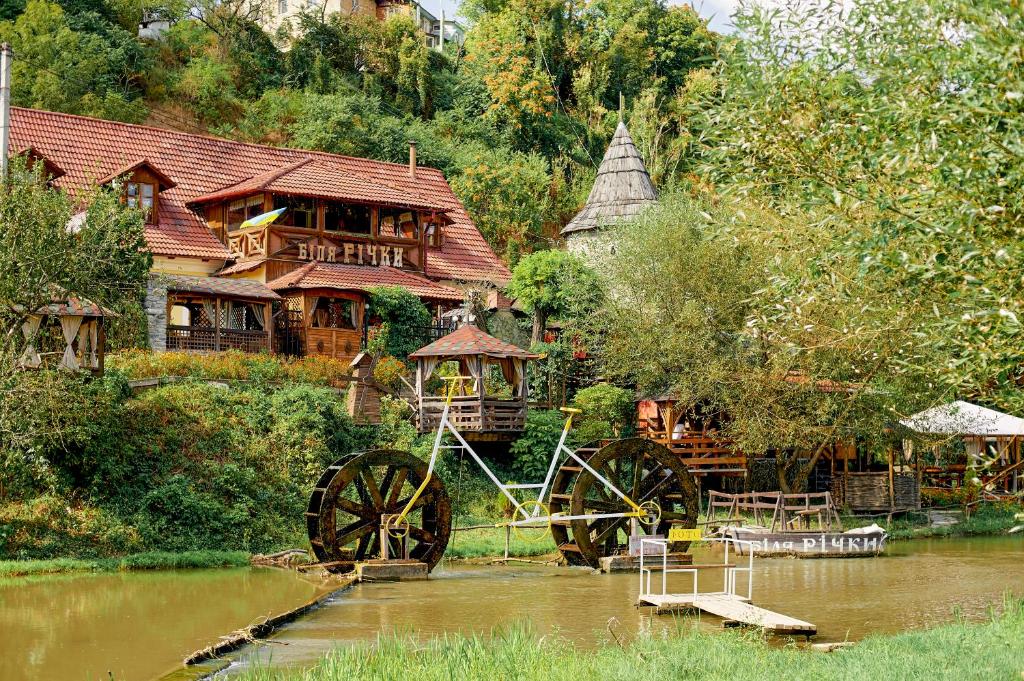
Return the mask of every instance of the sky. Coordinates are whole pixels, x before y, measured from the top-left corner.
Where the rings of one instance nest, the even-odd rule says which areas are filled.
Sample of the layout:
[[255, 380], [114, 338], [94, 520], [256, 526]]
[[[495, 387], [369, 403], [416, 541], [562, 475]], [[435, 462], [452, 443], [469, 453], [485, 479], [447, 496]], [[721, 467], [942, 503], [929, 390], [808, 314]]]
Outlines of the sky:
[[[693, 0], [693, 2], [683, 2], [679, 0], [669, 0], [669, 4], [693, 4], [700, 15], [710, 20], [710, 27], [718, 32], [727, 33], [732, 31], [730, 19], [738, 0]], [[459, 2], [455, 0], [420, 0], [423, 7], [434, 15], [439, 16], [440, 11], [443, 7], [447, 18], [456, 15]]]

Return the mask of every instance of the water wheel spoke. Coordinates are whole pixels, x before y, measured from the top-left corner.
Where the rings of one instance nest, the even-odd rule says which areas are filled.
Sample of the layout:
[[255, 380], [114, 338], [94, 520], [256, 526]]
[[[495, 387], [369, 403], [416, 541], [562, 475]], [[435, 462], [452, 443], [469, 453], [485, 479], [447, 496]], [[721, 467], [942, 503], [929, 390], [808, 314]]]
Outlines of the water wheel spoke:
[[633, 510], [622, 500], [617, 498], [613, 500], [585, 499], [583, 503], [584, 512], [609, 513], [624, 513]]
[[378, 514], [376, 510], [347, 499], [338, 499], [335, 504], [336, 508], [349, 514], [355, 516], [368, 520], [373, 520]]
[[436, 535], [426, 529], [415, 526], [410, 526], [409, 531], [409, 537], [421, 542], [430, 544], [434, 543], [437, 539]]
[[671, 511], [662, 510], [660, 518], [661, 522], [674, 521], [685, 521], [689, 517], [687, 513], [683, 512]]
[[375, 521], [361, 520], [344, 527], [338, 534], [335, 543], [338, 546], [344, 546], [359, 538], [363, 537], [371, 533], [375, 528]]
[[[410, 514], [414, 510], [423, 506], [433, 500], [432, 493], [430, 490], [425, 490], [421, 496], [415, 501], [409, 510]], [[409, 503], [412, 498], [411, 494], [410, 496], [405, 498], [386, 508], [385, 513], [397, 513], [402, 511]]]
[[366, 468], [361, 472], [363, 481], [373, 503], [375, 508], [384, 509], [384, 500], [373, 473], [372, 468]]
[[387, 492], [387, 498], [384, 506], [389, 507], [395, 503], [399, 496], [404, 485], [408, 472], [408, 468], [404, 467], [390, 467], [381, 486], [382, 491]]
[[626, 518], [617, 518], [613, 519], [604, 519], [607, 520], [606, 526], [597, 533], [592, 540], [595, 545], [599, 545], [603, 544], [609, 539], [615, 537], [615, 534], [628, 519]]

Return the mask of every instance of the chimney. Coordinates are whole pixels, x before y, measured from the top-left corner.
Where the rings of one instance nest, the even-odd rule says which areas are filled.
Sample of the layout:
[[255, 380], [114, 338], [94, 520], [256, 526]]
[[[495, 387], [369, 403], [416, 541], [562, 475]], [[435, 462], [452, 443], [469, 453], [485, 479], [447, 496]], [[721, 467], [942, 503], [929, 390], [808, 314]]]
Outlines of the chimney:
[[417, 142], [414, 140], [409, 140], [409, 173], [410, 179], [415, 180], [416, 178], [416, 170], [417, 158], [416, 154]]

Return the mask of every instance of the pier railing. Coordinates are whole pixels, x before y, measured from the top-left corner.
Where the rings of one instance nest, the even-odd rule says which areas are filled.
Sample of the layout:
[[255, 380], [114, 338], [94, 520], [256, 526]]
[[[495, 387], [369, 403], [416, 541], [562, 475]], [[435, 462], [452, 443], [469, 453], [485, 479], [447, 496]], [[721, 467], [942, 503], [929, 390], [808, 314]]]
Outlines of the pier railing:
[[[642, 537], [640, 541], [640, 598], [654, 594], [651, 590], [651, 575], [654, 570], [659, 570], [662, 576], [661, 593], [656, 595], [668, 596], [667, 579], [669, 573], [691, 573], [693, 578], [692, 595], [694, 599], [701, 594], [698, 588], [698, 575], [700, 570], [715, 569], [723, 569], [723, 590], [713, 594], [743, 598], [748, 601], [752, 600], [753, 582], [753, 542], [727, 537], [707, 537], [703, 541], [723, 543], [725, 549], [722, 564], [692, 565], [668, 567], [668, 550], [669, 540], [658, 537]], [[742, 555], [741, 546], [747, 544], [748, 553], [746, 566], [729, 563], [730, 545], [736, 546], [736, 555]], [[737, 576], [740, 572], [747, 575], [747, 592], [745, 597], [737, 594]], [[653, 565], [649, 560], [645, 561], [646, 556], [654, 556], [656, 561]], [[655, 548], [655, 553], [649, 554], [646, 547]]]

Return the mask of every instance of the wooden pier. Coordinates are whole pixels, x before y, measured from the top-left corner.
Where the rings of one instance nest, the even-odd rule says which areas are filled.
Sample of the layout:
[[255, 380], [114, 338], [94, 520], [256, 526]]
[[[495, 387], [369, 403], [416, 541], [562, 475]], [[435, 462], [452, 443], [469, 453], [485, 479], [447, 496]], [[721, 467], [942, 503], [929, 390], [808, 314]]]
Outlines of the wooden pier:
[[641, 594], [639, 605], [655, 607], [657, 613], [670, 612], [686, 608], [695, 608], [722, 618], [725, 624], [735, 623], [760, 627], [772, 633], [782, 635], [804, 635], [809, 637], [816, 634], [816, 625], [750, 604], [748, 599], [737, 595], [720, 592], [714, 593], [680, 594]]

